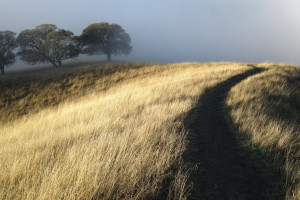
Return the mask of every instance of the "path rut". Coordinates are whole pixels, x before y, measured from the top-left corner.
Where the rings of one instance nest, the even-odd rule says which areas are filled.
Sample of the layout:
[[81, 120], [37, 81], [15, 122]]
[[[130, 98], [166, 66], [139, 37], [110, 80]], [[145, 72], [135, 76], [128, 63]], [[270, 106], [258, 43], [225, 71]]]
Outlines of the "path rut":
[[221, 199], [228, 200], [249, 200], [272, 199], [283, 199], [283, 195], [279, 191], [282, 185], [278, 185], [280, 175], [276, 172], [266, 172], [266, 170], [261, 169], [256, 166], [254, 161], [241, 155], [242, 148], [237, 142], [233, 133], [231, 132], [230, 127], [225, 119], [224, 102], [230, 89], [232, 87], [248, 77], [262, 71], [262, 69], [255, 68], [243, 74], [235, 76], [207, 91], [201, 98], [197, 106], [193, 112], [193, 119], [187, 128], [189, 131], [188, 138], [189, 144], [185, 158], [192, 163], [199, 163], [196, 170], [191, 173], [191, 180], [193, 183], [193, 190], [190, 199], [212, 199], [217, 200]]

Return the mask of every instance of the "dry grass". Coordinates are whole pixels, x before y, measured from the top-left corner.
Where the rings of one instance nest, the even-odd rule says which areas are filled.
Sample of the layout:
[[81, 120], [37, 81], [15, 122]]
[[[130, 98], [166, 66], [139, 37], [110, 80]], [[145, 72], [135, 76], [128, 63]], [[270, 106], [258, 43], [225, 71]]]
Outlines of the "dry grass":
[[[23, 101], [31, 107], [40, 105], [35, 97], [10, 100], [9, 104], [3, 109], [1, 114], [9, 112], [10, 108], [16, 113], [6, 122], [1, 125], [0, 146], [0, 199], [155, 199], [165, 197], [169, 199], [186, 199], [188, 191], [187, 181], [187, 174], [182, 163], [182, 155], [186, 147], [185, 130], [183, 130], [183, 121], [185, 117], [206, 89], [212, 87], [230, 77], [250, 69], [246, 65], [229, 63], [205, 64], [186, 63], [182, 64], [159, 66], [149, 66], [117, 71], [107, 76], [94, 76], [94, 72], [82, 78], [87, 80], [85, 89], [92, 94], [88, 94], [79, 88], [73, 88], [72, 94], [66, 93], [64, 98], [41, 95], [44, 89], [51, 91], [55, 94], [63, 94], [55, 92], [52, 81], [40, 88], [39, 77], [35, 83], [28, 86], [28, 91], [33, 91], [37, 88], [36, 95], [51, 102], [49, 108], [43, 109], [39, 108], [35, 113], [26, 115], [20, 118], [23, 113], [14, 108]], [[68, 82], [75, 84], [80, 84], [79, 73], [75, 76], [68, 76]], [[5, 92], [17, 95], [18, 87]], [[81, 98], [74, 98], [78, 93]], [[6, 78], [11, 81], [14, 77]], [[60, 100], [68, 100], [60, 103]], [[45, 107], [45, 103], [40, 107]], [[60, 79], [56, 82], [61, 83]]]
[[50, 68], [33, 71], [8, 74], [4, 76], [0, 76], [0, 123], [12, 121], [25, 114], [31, 113], [35, 113], [46, 107], [59, 105], [58, 104], [63, 101], [72, 98], [77, 98], [95, 91], [103, 91], [123, 80], [132, 78], [142, 75], [149, 75], [166, 69], [158, 66], [154, 67], [146, 64], [93, 64], [95, 65], [77, 66], [72, 66], [60, 68]]
[[300, 173], [299, 175], [300, 164], [298, 159], [300, 154], [300, 101], [300, 68], [292, 66], [277, 66], [269, 64], [263, 64], [259, 67], [264, 67], [268, 70], [256, 76], [251, 77], [234, 87], [231, 91], [227, 100], [227, 104], [231, 109], [232, 118], [239, 128], [241, 133], [245, 133], [253, 145], [273, 155], [279, 154], [284, 157], [285, 161], [284, 169], [287, 183], [286, 183], [288, 193], [286, 198], [300, 198]]

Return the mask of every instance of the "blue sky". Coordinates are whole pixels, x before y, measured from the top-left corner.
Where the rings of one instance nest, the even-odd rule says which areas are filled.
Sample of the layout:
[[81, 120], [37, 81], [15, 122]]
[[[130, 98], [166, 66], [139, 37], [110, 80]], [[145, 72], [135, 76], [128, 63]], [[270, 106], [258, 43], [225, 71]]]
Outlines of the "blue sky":
[[267, 62], [282, 62], [296, 64], [300, 64], [300, 0], [160, 0], [85, 0], [0, 0], [0, 30], [10, 30], [18, 33], [22, 30], [33, 28], [38, 25], [45, 23], [55, 24], [60, 28], [71, 30], [76, 34], [80, 34], [85, 27], [92, 23], [104, 21], [121, 25], [130, 34], [132, 41], [133, 51], [127, 60], [146, 62], [159, 62], [166, 63], [190, 61], [206, 62], [211, 61]]

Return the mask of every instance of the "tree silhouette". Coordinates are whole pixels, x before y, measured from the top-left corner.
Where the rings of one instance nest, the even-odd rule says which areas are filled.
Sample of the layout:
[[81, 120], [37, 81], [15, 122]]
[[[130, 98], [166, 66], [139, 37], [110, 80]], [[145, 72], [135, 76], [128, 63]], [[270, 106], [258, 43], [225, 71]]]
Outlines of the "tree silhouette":
[[10, 31], [0, 31], [0, 66], [1, 74], [4, 74], [4, 67], [13, 64], [15, 61], [15, 53], [13, 52], [17, 45], [15, 36], [16, 34]]
[[84, 29], [82, 34], [80, 38], [84, 47], [83, 52], [90, 55], [97, 54], [106, 54], [109, 62], [111, 61], [111, 55], [123, 55], [121, 54], [127, 55], [131, 52], [132, 48], [130, 45], [131, 40], [129, 34], [126, 33], [122, 27], [116, 24], [109, 24], [105, 22], [100, 23], [95, 23], [90, 25]]
[[61, 29], [57, 29], [56, 25], [50, 24], [43, 24], [33, 29], [29, 30], [25, 30], [20, 33], [17, 39], [20, 49], [18, 53], [21, 57], [22, 60], [32, 64], [50, 62], [54, 66], [61, 66], [63, 60], [76, 57], [80, 54], [80, 44], [78, 38], [74, 37], [72, 32], [67, 30]]

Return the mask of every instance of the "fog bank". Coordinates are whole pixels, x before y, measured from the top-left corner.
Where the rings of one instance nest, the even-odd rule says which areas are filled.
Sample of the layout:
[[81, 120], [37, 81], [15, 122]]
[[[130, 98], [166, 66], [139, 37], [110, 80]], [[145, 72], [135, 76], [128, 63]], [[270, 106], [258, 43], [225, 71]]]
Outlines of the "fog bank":
[[10, 30], [18, 33], [22, 30], [33, 28], [38, 25], [45, 23], [55, 24], [60, 28], [71, 30], [76, 34], [80, 34], [85, 27], [92, 23], [104, 21], [121, 25], [131, 37], [133, 49], [132, 53], [126, 58], [117, 58], [125, 61], [140, 62], [169, 63], [191, 61], [203, 62], [216, 61], [259, 62], [281, 62], [295, 64], [300, 64], [300, 58], [298, 54], [300, 50], [300, 18], [299, 11], [300, 2], [296, 0], [247, 0], [243, 1], [237, 0], [205, 0], [201, 1], [193, 0], [183, 0], [146, 1], [130, 0], [126, 1], [118, 0], [107, 1], [91, 0], [82, 1], [78, 0], [66, 0], [62, 1], [56, 0], [1, 0], [0, 13], [0, 30]]

